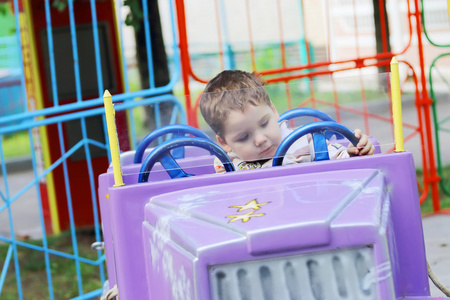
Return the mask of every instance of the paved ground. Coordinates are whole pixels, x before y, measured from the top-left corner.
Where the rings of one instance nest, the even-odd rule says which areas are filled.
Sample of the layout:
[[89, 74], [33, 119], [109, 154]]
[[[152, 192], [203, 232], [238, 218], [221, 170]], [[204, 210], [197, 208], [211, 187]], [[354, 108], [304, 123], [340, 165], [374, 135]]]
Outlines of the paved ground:
[[[450, 215], [434, 215], [423, 218], [423, 226], [427, 258], [429, 264], [433, 272], [440, 282], [448, 289], [450, 289]], [[441, 297], [445, 295], [435, 287], [431, 281], [430, 282], [431, 295], [437, 297]]]
[[[37, 190], [35, 186], [32, 186], [14, 201], [11, 205], [12, 218], [15, 231], [17, 236], [27, 236], [31, 238], [38, 238], [42, 236], [39, 214], [39, 208], [37, 198]], [[34, 176], [32, 170], [18, 172], [8, 173], [8, 191], [5, 190], [5, 184], [3, 176], [0, 176], [0, 191], [3, 193], [9, 193], [9, 198], [14, 198], [22, 189], [34, 181]], [[9, 224], [10, 218], [7, 211], [2, 211], [0, 214], [0, 235], [5, 236], [10, 236], [9, 229], [10, 228]], [[0, 205], [3, 205], [3, 200]]]
[[[428, 261], [433, 271], [442, 284], [450, 289], [450, 215], [434, 215], [423, 218], [423, 225], [427, 256]], [[12, 212], [16, 234], [23, 236], [28, 236], [32, 238], [37, 238], [41, 236], [40, 224], [36, 196], [36, 188], [32, 187], [15, 202], [12, 205]], [[8, 174], [11, 195], [15, 195], [18, 191], [29, 183], [33, 181], [33, 174], [30, 170], [24, 172]], [[9, 236], [9, 218], [5, 211], [0, 214], [0, 235]], [[431, 296], [440, 297], [444, 295], [430, 282]], [[3, 178], [0, 176], [0, 183], [1, 189], [3, 192]]]

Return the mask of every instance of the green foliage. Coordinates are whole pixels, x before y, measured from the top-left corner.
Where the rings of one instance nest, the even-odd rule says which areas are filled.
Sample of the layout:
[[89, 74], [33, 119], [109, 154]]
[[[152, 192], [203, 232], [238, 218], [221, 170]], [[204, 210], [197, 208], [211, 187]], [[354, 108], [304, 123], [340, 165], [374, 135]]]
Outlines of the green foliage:
[[66, 9], [64, 8], [66, 8], [68, 4], [68, 0], [54, 0], [52, 4], [52, 6], [56, 8], [57, 10], [61, 12], [62, 11]]
[[256, 55], [256, 64], [258, 69], [261, 70], [266, 70], [278, 67], [281, 67], [277, 64], [281, 61], [278, 56], [276, 57], [278, 53], [275, 52], [279, 52], [272, 47], [270, 46], [267, 48], [263, 48], [263, 49], [259, 51], [258, 55]]
[[4, 3], [0, 3], [0, 16], [5, 16], [10, 13], [9, 12], [8, 4]]
[[129, 7], [130, 11], [125, 20], [125, 24], [129, 26], [133, 26], [133, 28], [137, 31], [138, 31], [142, 22], [143, 18], [143, 13], [139, 3], [140, 0], [124, 0], [124, 5]]
[[27, 131], [21, 131], [10, 135], [4, 136], [2, 141], [3, 151], [5, 158], [9, 158], [14, 157], [29, 155], [31, 154], [31, 150], [29, 138]]
[[[46, 264], [43, 252], [38, 251], [25, 247], [18, 246], [17, 249], [20, 270], [23, 298], [32, 300], [36, 299], [49, 299], [49, 294], [47, 282]], [[69, 299], [78, 295], [76, 268], [74, 260], [54, 255], [50, 255], [50, 262], [49, 266], [51, 271], [54, 297], [56, 299]], [[101, 284], [98, 266], [84, 263], [80, 263], [83, 291], [88, 292], [101, 288]], [[77, 234], [79, 256], [95, 261], [97, 258], [97, 253], [90, 248], [90, 244], [96, 239], [90, 231], [81, 232], [80, 230]], [[0, 298], [6, 300], [18, 299], [17, 287], [15, 270], [12, 262], [10, 262], [5, 281]], [[51, 236], [47, 238], [48, 247], [65, 253], [73, 254], [73, 250], [70, 232], [65, 232], [57, 236]], [[10, 244], [0, 244], [0, 261], [4, 261]], [[27, 243], [38, 246], [42, 246], [42, 240], [26, 240]]]
[[[421, 209], [422, 215], [427, 215], [433, 213], [433, 204], [432, 199], [431, 190], [429, 190], [427, 197], [423, 203], [421, 205]], [[441, 188], [439, 190], [440, 208], [443, 209], [449, 209], [450, 207], [450, 195], [445, 194]], [[420, 184], [424, 183], [423, 182], [423, 174], [422, 170], [416, 170], [417, 179]], [[444, 173], [446, 174], [450, 174], [450, 165], [445, 167], [444, 168]]]
[[0, 3], [0, 24], [2, 24], [2, 26], [0, 26], [0, 37], [9, 36], [13, 35], [15, 32], [15, 21], [14, 16], [12, 12], [8, 3]]
[[[68, 5], [68, 1], [70, 0], [53, 0], [52, 5], [54, 7], [60, 12], [65, 10]], [[106, 1], [104, 0], [96, 0], [96, 2], [101, 1]], [[77, 0], [72, 0], [72, 2], [75, 2]]]

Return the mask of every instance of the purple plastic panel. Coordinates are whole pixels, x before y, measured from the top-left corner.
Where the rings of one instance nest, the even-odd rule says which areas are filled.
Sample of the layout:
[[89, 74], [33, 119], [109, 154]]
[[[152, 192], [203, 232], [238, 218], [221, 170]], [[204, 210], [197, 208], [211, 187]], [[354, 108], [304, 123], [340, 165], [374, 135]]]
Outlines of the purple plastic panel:
[[101, 218], [103, 238], [105, 245], [105, 249], [106, 263], [109, 283], [112, 288], [117, 282], [115, 271], [115, 262], [113, 246], [112, 235], [112, 219], [110, 216], [110, 210], [108, 189], [113, 186], [114, 183], [111, 176], [107, 176], [110, 174], [103, 174], [99, 176], [99, 186], [98, 191], [99, 199], [99, 203]]
[[[114, 183], [114, 179], [111, 166], [107, 172], [99, 176], [99, 189], [98, 189], [100, 208], [100, 212], [102, 217], [102, 227], [108, 275], [110, 286], [114, 286], [117, 282], [116, 278], [114, 249], [113, 244], [113, 232], [112, 227], [114, 226], [110, 213], [110, 206], [109, 193], [108, 189], [113, 187]], [[201, 174], [211, 174], [214, 170], [212, 165], [214, 158], [206, 150], [195, 147], [186, 147], [185, 155], [189, 158], [182, 161], [181, 165], [192, 174], [200, 175]], [[127, 185], [137, 183], [137, 178], [140, 167], [140, 164], [133, 164], [134, 154], [134, 150], [121, 154], [122, 173], [124, 174], [124, 181]], [[160, 164], [156, 164], [150, 176], [150, 181], [155, 182], [165, 180], [170, 180], [170, 178]], [[136, 216], [132, 216], [129, 221], [132, 225], [129, 227], [138, 226], [140, 231], [140, 225], [143, 220], [143, 210], [146, 200], [136, 201], [142, 204], [142, 210], [137, 209]], [[149, 149], [145, 151], [144, 158], [152, 150]], [[134, 240], [139, 235], [136, 235], [131, 239]], [[142, 253], [142, 250], [138, 249], [139, 253]]]
[[198, 299], [195, 295], [194, 284], [195, 281], [192, 275], [194, 272], [195, 257], [190, 253], [185, 251], [176, 244], [166, 240], [167, 237], [160, 233], [162, 231], [156, 231], [144, 224], [143, 236], [144, 244], [144, 249], [146, 254], [145, 261], [140, 264], [143, 269], [148, 268], [156, 272], [148, 272], [147, 282], [152, 282], [152, 284], [147, 284], [148, 291], [151, 296], [149, 299]]
[[[385, 233], [389, 215], [389, 206], [383, 211], [386, 187], [383, 175], [376, 170], [363, 169], [352, 171], [338, 171], [264, 179], [219, 185], [213, 192], [207, 187], [184, 190], [154, 197], [146, 207], [146, 221], [144, 225], [145, 245], [150, 243], [160, 256], [175, 257], [179, 255], [176, 251], [194, 254], [191, 262], [185, 261], [186, 265], [197, 264], [196, 272], [191, 274], [192, 278], [201, 279], [196, 281], [197, 299], [209, 299], [207, 268], [211, 265], [235, 263], [265, 258], [272, 258], [311, 252], [374, 245], [376, 266], [374, 281], [378, 280], [381, 299], [393, 299], [393, 288], [390, 264]], [[162, 278], [170, 278], [165, 274], [166, 270], [159, 270], [152, 264], [147, 264], [148, 278], [156, 278], [159, 273], [158, 287], [163, 285]], [[154, 251], [146, 251], [147, 261], [154, 260]], [[349, 210], [360, 218], [341, 217]], [[249, 220], [234, 222], [235, 216], [248, 216]], [[185, 268], [180, 261], [178, 268]], [[232, 255], [227, 255], [232, 248]], [[174, 294], [168, 299], [175, 298]], [[155, 237], [157, 242], [154, 246]]]
[[[124, 179], [126, 186], [112, 189], [112, 181], [113, 175], [110, 169], [107, 174], [100, 177], [100, 181], [108, 187], [109, 199], [100, 194], [99, 201], [108, 201], [107, 205], [110, 210], [110, 215], [102, 216], [104, 222], [112, 222], [112, 239], [106, 247], [111, 247], [112, 240], [114, 241], [115, 266], [121, 299], [148, 299], [146, 276], [143, 264], [144, 256], [142, 237], [142, 223], [144, 219], [144, 207], [149, 201], [151, 197], [183, 189], [208, 186], [207, 190], [212, 193], [220, 189], [220, 184], [268, 178], [274, 179], [278, 177], [342, 170], [376, 169], [383, 174], [389, 187], [392, 222], [392, 232], [388, 232], [391, 257], [395, 257], [395, 264], [392, 269], [397, 297], [416, 297], [428, 300], [429, 291], [420, 211], [413, 159], [411, 153], [402, 153], [386, 154], [332, 161], [308, 163], [281, 167], [217, 175], [215, 174], [172, 180], [165, 180], [161, 177], [164, 172], [154, 172], [155, 182], [136, 184], [137, 174], [125, 175]], [[198, 170], [206, 174], [213, 171], [210, 165], [206, 164]], [[227, 256], [237, 250], [230, 245], [223, 256]], [[355, 237], [359, 238], [360, 233], [354, 232]], [[107, 236], [105, 232], [105, 244]]]
[[[362, 170], [320, 173], [309, 176], [300, 175], [262, 179], [254, 182], [249, 181], [226, 184], [214, 188], [206, 187], [185, 190], [153, 197], [149, 203], [167, 208], [172, 211], [173, 216], [181, 216], [202, 220], [241, 234], [248, 238], [248, 253], [255, 255], [262, 253], [325, 245], [330, 244], [330, 223], [348, 201], [352, 200], [355, 192], [355, 187], [361, 186], [366, 181], [375, 176], [376, 170]], [[156, 226], [156, 222], [160, 218], [153, 215], [152, 209], [146, 209], [146, 219], [152, 226]], [[244, 222], [231, 216], [251, 212], [254, 206], [261, 207], [254, 210], [255, 213], [244, 217], [253, 222]], [[196, 240], [196, 236], [184, 235], [191, 240]], [[285, 235], [296, 237], [288, 240]], [[265, 212], [270, 208], [270, 214]], [[243, 213], [238, 212], [239, 208]]]

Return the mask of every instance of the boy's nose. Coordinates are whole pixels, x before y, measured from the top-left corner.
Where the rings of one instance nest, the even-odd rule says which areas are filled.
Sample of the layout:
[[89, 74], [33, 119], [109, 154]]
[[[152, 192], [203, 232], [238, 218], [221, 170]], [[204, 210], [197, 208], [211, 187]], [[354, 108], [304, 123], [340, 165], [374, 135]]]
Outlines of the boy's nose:
[[259, 134], [255, 136], [255, 146], [258, 147], [264, 144], [267, 140], [266, 136], [263, 134]]

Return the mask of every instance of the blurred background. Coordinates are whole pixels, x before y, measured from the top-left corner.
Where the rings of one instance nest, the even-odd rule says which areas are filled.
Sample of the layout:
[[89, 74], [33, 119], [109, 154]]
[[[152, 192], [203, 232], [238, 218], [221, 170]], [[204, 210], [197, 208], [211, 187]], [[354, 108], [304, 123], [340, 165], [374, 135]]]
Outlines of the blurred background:
[[88, 299], [99, 296], [106, 277], [103, 250], [91, 250], [91, 243], [102, 243], [97, 194], [97, 177], [107, 169], [110, 159], [102, 96], [105, 90], [109, 91], [115, 104], [120, 151], [133, 150], [147, 133], [168, 124], [181, 123], [198, 127], [212, 135], [198, 110], [199, 97], [207, 81], [224, 69], [240, 69], [260, 74], [267, 82], [266, 89], [280, 113], [296, 107], [312, 107], [326, 112], [337, 121], [353, 129], [360, 128], [378, 141], [383, 152], [393, 152], [393, 135], [389, 72], [391, 59], [395, 56], [399, 62], [402, 97], [405, 148], [413, 152], [417, 170], [420, 198], [423, 214], [446, 213], [450, 205], [448, 180], [450, 157], [445, 151], [450, 145], [448, 122], [450, 113], [450, 37], [449, 12], [446, 0], [162, 0], [158, 1], [138, 0], [0, 0], [0, 158], [1, 164], [0, 197], [0, 259], [3, 263], [0, 276], [1, 299]]

